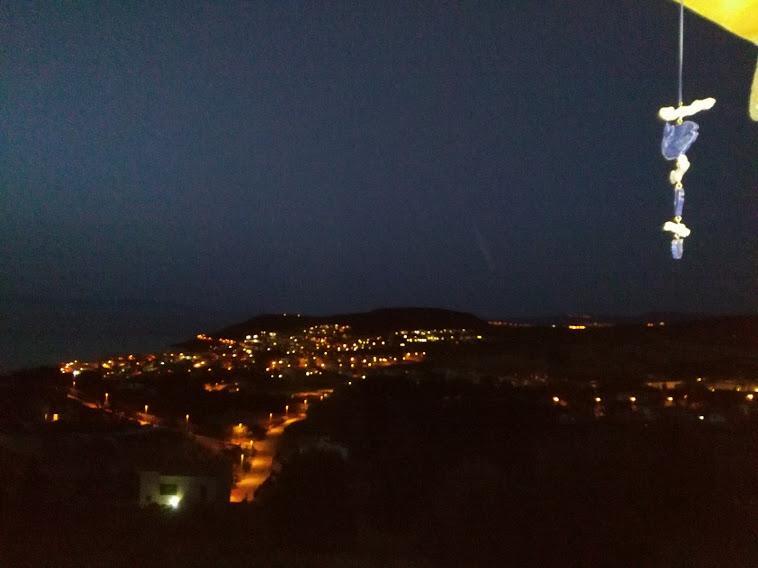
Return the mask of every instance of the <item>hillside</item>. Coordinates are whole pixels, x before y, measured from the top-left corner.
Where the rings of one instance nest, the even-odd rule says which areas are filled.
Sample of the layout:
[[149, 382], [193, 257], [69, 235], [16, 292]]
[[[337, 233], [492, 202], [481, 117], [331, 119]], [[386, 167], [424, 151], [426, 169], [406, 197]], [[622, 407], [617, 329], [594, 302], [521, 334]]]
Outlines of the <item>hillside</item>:
[[426, 308], [388, 308], [361, 313], [320, 316], [307, 316], [287, 314], [268, 314], [257, 316], [243, 322], [226, 327], [210, 334], [215, 337], [223, 337], [235, 339], [244, 338], [246, 334], [256, 333], [263, 330], [281, 333], [299, 330], [313, 325], [332, 324], [350, 325], [356, 334], [382, 333], [402, 329], [429, 329], [450, 328], [487, 329], [488, 323], [471, 314], [442, 309]]

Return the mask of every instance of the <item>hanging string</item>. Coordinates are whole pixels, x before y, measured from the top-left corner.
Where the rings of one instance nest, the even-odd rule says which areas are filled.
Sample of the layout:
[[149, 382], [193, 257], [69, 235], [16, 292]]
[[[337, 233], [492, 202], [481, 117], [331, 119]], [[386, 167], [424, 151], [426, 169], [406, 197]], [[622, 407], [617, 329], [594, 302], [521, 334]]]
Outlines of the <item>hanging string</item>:
[[683, 118], [693, 115], [703, 110], [711, 109], [716, 101], [711, 97], [700, 100], [694, 100], [691, 104], [684, 106], [683, 95], [684, 20], [684, 7], [685, 0], [679, 0], [678, 75], [678, 108], [664, 107], [659, 110], [659, 116], [666, 121], [661, 149], [664, 157], [668, 160], [676, 160], [676, 168], [669, 173], [669, 180], [674, 189], [674, 213], [672, 221], [667, 221], [662, 229], [672, 233], [671, 248], [671, 254], [674, 259], [681, 259], [683, 254], [683, 247], [684, 239], [690, 235], [691, 231], [682, 221], [685, 194], [682, 179], [690, 165], [686, 152], [698, 137], [698, 124], [693, 121], [684, 122]]
[[679, 42], [678, 49], [679, 47], [678, 60], [678, 106], [683, 106], [683, 56], [684, 44], [683, 40], [684, 34], [684, 0], [680, 0], [679, 5]]

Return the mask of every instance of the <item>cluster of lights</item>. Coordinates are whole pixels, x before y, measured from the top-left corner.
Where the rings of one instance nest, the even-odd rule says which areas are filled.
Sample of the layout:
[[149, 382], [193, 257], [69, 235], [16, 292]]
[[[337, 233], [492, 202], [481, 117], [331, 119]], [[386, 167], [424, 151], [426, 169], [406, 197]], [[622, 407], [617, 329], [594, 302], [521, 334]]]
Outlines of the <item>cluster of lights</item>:
[[534, 327], [534, 324], [518, 322], [512, 322], [500, 320], [492, 320], [487, 322], [489, 325], [501, 327], [508, 327], [521, 328]]
[[[557, 395], [554, 395], [550, 397], [553, 404], [561, 406], [567, 406], [569, 402]], [[749, 402], [754, 401], [756, 397], [755, 393], [758, 393], [758, 387], [754, 387], [754, 392], [750, 392], [745, 395], [745, 400]], [[669, 407], [673, 405], [676, 397], [669, 395], [665, 399], [665, 406]], [[627, 399], [632, 406], [635, 406], [637, 402], [637, 397], [634, 395], [630, 395]], [[603, 402], [603, 398], [599, 396], [594, 396], [593, 399], [596, 404], [599, 404]], [[705, 420], [705, 415], [698, 415], [697, 418], [701, 421]], [[687, 400], [688, 396], [683, 394], [683, 399]], [[700, 377], [698, 381], [702, 380]]]
[[[392, 333], [389, 337], [379, 336], [357, 337], [351, 335], [351, 326], [339, 324], [324, 324], [307, 327], [294, 334], [284, 335], [263, 330], [257, 333], [246, 335], [244, 340], [237, 340], [198, 333], [196, 339], [207, 344], [207, 350], [191, 353], [168, 353], [141, 355], [129, 354], [97, 362], [72, 361], [60, 365], [60, 372], [76, 375], [84, 371], [100, 371], [104, 377], [125, 377], [155, 373], [231, 372], [244, 369], [255, 370], [256, 357], [263, 357], [272, 351], [281, 354], [266, 363], [265, 369], [270, 378], [281, 378], [296, 370], [311, 376], [320, 375], [327, 370], [346, 375], [354, 375], [363, 369], [421, 362], [426, 356], [426, 351], [407, 351], [402, 354], [386, 353], [399, 343], [404, 348], [406, 339], [409, 343], [432, 341], [465, 341], [483, 339], [478, 335], [472, 335], [466, 329], [417, 330]], [[229, 380], [207, 382], [204, 386], [206, 391], [224, 390], [235, 393], [234, 386], [224, 386]]]
[[402, 330], [395, 333], [396, 336], [403, 341], [399, 344], [403, 346], [408, 343], [444, 342], [444, 341], [457, 343], [474, 341], [483, 339], [482, 335], [477, 335], [465, 329], [433, 329], [429, 330], [409, 330], [411, 331]]
[[239, 383], [235, 382], [212, 382], [204, 383], [203, 387], [206, 392], [226, 392], [235, 393], [240, 391]]

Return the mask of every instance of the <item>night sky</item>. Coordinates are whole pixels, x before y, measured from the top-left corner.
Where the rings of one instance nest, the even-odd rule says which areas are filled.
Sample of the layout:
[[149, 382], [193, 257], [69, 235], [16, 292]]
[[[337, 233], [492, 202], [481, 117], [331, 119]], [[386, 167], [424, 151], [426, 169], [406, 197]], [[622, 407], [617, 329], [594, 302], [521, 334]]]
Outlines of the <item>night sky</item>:
[[649, 311], [756, 312], [758, 275], [758, 127], [747, 118], [748, 93], [756, 57], [756, 47], [691, 14], [687, 15], [685, 98], [717, 97], [717, 107], [697, 117], [702, 134], [691, 151], [684, 220], [692, 230], [682, 262], [671, 261], [667, 236], [659, 228], [671, 215], [670, 164], [660, 156], [659, 105], [676, 103], [676, 4], [667, 0], [434, 2], [274, 2], [5, 3], [1, 6], [0, 295], [11, 303], [15, 298], [158, 301], [250, 315], [261, 311], [341, 312], [407, 304], [448, 307], [496, 317], [574, 313], [631, 314]]

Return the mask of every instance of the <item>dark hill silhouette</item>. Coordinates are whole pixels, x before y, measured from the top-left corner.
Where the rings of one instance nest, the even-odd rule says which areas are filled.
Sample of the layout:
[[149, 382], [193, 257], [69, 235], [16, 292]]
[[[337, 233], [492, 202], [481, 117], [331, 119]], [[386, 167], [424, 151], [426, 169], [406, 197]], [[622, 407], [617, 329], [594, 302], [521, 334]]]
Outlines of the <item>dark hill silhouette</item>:
[[428, 308], [386, 308], [360, 313], [320, 316], [304, 316], [288, 314], [264, 314], [211, 333], [213, 337], [241, 338], [248, 334], [255, 333], [262, 330], [280, 332], [289, 332], [320, 324], [345, 324], [351, 326], [354, 332], [359, 334], [370, 333], [379, 333], [403, 329], [421, 329], [462, 328], [478, 330], [487, 328], [488, 323], [471, 314], [442, 309]]

